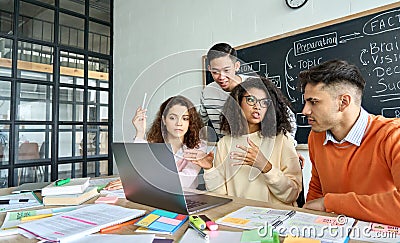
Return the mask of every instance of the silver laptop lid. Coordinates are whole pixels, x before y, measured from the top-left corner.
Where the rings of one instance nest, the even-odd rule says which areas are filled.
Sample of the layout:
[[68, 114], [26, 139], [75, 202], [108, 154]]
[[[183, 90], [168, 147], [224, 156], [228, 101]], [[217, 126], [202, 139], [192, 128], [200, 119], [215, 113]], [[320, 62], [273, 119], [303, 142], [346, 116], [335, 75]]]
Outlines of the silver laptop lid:
[[113, 152], [125, 193], [127, 199], [134, 202], [183, 214], [188, 214], [184, 195], [182, 189], [174, 157], [170, 145], [162, 143], [113, 143], [112, 148]]

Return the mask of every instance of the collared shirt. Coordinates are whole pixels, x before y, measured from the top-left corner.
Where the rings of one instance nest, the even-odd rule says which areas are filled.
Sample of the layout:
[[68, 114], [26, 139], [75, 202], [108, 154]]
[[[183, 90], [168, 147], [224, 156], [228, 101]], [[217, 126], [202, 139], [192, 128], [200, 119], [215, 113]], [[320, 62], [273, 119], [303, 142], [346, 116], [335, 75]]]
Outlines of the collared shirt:
[[339, 141], [336, 140], [330, 130], [326, 131], [326, 137], [324, 142], [323, 145], [325, 145], [330, 141], [334, 143], [339, 144], [346, 142], [352, 143], [353, 144], [357, 146], [360, 146], [363, 137], [367, 126], [368, 124], [368, 114], [361, 106], [361, 110], [360, 115], [356, 122], [343, 140]]

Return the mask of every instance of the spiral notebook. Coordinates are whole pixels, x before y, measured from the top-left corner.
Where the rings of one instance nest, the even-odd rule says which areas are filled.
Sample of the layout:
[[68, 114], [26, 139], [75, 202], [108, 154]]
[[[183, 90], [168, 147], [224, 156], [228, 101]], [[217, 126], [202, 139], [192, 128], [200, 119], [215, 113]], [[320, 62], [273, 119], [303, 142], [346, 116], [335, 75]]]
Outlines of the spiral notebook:
[[44, 219], [32, 221], [18, 225], [18, 227], [34, 235], [39, 239], [59, 242], [61, 243], [74, 240], [87, 235], [100, 231], [100, 229], [127, 221], [141, 216], [145, 214], [145, 210], [131, 209], [114, 205], [102, 204], [95, 204], [87, 206], [68, 212]]

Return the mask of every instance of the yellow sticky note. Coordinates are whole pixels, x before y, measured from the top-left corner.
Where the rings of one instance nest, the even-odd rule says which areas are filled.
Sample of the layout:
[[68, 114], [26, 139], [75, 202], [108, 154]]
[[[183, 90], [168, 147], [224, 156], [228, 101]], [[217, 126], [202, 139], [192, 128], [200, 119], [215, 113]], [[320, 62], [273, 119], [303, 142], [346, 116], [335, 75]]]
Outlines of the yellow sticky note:
[[147, 227], [160, 217], [159, 215], [151, 214], [149, 214], [149, 215], [139, 221], [137, 224], [138, 225], [145, 227]]
[[320, 240], [305, 238], [300, 237], [296, 237], [289, 235], [284, 239], [284, 243], [318, 243], [322, 242]]
[[228, 217], [224, 219], [223, 218], [223, 222], [231, 223], [239, 225], [244, 225], [250, 222], [250, 220], [240, 218], [236, 218]]

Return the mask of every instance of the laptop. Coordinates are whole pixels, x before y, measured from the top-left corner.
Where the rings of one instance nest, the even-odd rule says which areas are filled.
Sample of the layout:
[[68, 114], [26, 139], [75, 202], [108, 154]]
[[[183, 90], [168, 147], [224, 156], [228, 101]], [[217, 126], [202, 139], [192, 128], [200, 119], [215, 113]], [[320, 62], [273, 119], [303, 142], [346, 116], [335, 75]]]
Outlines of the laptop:
[[195, 213], [225, 204], [233, 200], [232, 199], [190, 192], [184, 192], [182, 188], [173, 153], [170, 145], [163, 143], [113, 143], [112, 148], [126, 197], [130, 201], [186, 215]]

